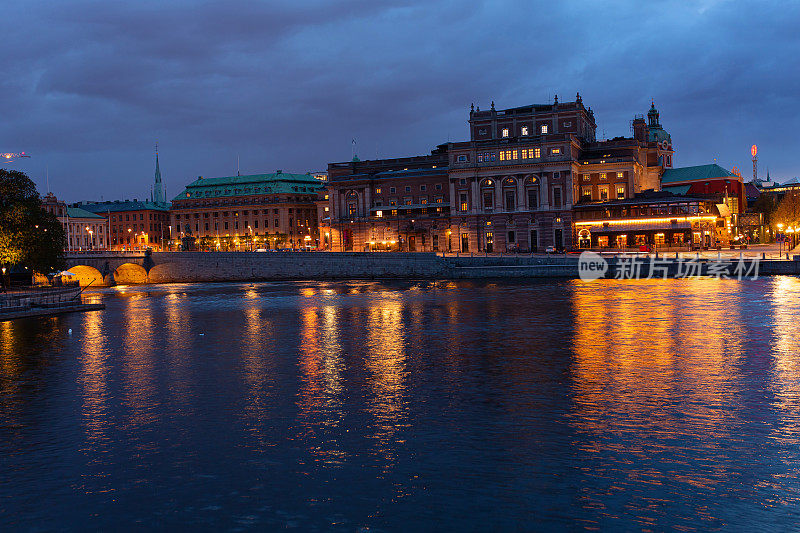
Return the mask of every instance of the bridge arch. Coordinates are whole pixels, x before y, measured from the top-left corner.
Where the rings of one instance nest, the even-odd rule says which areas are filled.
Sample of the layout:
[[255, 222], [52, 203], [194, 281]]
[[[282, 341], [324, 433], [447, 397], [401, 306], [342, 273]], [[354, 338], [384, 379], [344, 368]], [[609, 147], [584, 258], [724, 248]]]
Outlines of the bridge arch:
[[142, 284], [148, 282], [148, 273], [142, 266], [134, 263], [123, 263], [114, 270], [113, 274], [115, 283], [124, 285], [133, 284]]
[[83, 265], [76, 265], [70, 267], [67, 271], [75, 274], [80, 285], [82, 287], [89, 285], [93, 287], [98, 286], [103, 286], [107, 285], [104, 280], [103, 276], [99, 270], [91, 266]]
[[148, 274], [150, 282], [155, 283], [169, 283], [174, 281], [175, 263], [160, 263], [151, 268]]

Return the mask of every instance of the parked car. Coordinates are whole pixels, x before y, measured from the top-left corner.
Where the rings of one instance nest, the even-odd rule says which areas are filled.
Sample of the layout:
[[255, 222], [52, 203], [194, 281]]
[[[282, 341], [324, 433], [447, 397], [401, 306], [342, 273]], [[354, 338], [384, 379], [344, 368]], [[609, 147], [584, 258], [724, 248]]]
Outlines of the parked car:
[[556, 248], [553, 246], [549, 246], [545, 248], [545, 253], [550, 254], [556, 253]]

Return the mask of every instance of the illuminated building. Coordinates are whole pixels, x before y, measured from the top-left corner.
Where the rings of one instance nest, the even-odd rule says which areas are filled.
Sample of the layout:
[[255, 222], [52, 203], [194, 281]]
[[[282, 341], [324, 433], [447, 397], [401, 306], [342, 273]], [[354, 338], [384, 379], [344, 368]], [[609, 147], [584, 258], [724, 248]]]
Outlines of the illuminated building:
[[328, 170], [329, 220], [325, 230], [331, 233], [331, 249], [335, 251], [358, 251], [379, 250], [402, 251], [439, 251], [448, 249], [449, 211], [447, 146], [443, 145], [434, 150], [430, 155], [402, 158], [362, 161], [356, 157], [346, 163], [331, 163]]
[[657, 249], [684, 249], [727, 245], [730, 239], [730, 214], [726, 205], [707, 199], [674, 195], [668, 192], [650, 192], [640, 194], [633, 198], [610, 201], [601, 203], [576, 205], [574, 209], [574, 238], [579, 248], [608, 249], [624, 250], [629, 249], [637, 250], [641, 246], [653, 246]]
[[594, 113], [577, 94], [574, 102], [531, 105], [503, 110], [472, 108], [469, 115], [470, 141], [441, 144], [428, 156], [362, 161], [329, 164], [330, 227], [334, 250], [380, 250], [472, 252], [543, 251], [547, 248], [565, 249], [573, 247], [572, 208], [580, 203], [628, 198], [646, 189], [659, 189], [661, 174], [672, 166], [672, 140], [660, 124], [658, 112], [652, 104], [646, 123], [642, 115], [632, 120], [633, 136], [597, 141]]
[[671, 137], [661, 127], [655, 105], [651, 106], [647, 124], [641, 115], [633, 120], [634, 136], [597, 141], [594, 111], [585, 107], [579, 94], [573, 102], [559, 102], [557, 96], [552, 104], [539, 104], [496, 111], [493, 103], [489, 111], [471, 110], [470, 115], [471, 141], [450, 144], [450, 185], [452, 230], [459, 235], [459, 251], [541, 251], [551, 246], [557, 249], [572, 248], [572, 207], [586, 202], [628, 198], [642, 190], [658, 188], [661, 173], [673, 163]]
[[43, 199], [43, 207], [46, 211], [54, 214], [62, 225], [64, 229], [66, 238], [66, 251], [107, 250], [109, 243], [109, 231], [107, 219], [100, 215], [75, 207], [68, 207], [65, 202], [58, 200], [54, 194], [48, 193]]
[[73, 206], [105, 217], [108, 221], [110, 249], [117, 251], [142, 250], [146, 248], [151, 248], [158, 251], [166, 248], [168, 237], [169, 209], [168, 205], [136, 200], [123, 200], [99, 202], [80, 202]]
[[149, 248], [159, 251], [166, 248], [169, 237], [169, 204], [165, 200], [165, 192], [163, 187], [157, 150], [156, 153], [154, 179], [150, 200], [139, 201], [138, 199], [95, 202], [91, 201], [78, 202], [72, 206], [106, 218], [108, 226], [108, 248], [115, 251], [143, 250]]
[[317, 193], [325, 184], [312, 174], [289, 174], [279, 170], [271, 174], [206, 178], [201, 177], [186, 186], [184, 190], [172, 200], [171, 218], [169, 224], [173, 245], [181, 244], [184, 248], [207, 250], [240, 250], [290, 248], [315, 248], [318, 243]]

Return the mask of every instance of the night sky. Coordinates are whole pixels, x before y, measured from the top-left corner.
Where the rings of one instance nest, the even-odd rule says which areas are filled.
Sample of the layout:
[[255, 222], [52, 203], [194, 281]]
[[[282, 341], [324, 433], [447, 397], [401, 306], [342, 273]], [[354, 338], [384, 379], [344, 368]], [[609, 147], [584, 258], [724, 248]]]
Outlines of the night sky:
[[45, 193], [45, 168], [49, 169], [51, 191], [68, 201], [148, 197], [154, 169], [154, 145], [158, 141], [162, 172], [169, 199], [196, 177], [234, 175], [239, 154], [242, 173], [325, 170], [328, 162], [350, 160], [353, 137], [361, 159], [426, 154], [439, 143], [468, 139], [467, 121], [470, 102], [487, 109], [493, 99], [500, 108], [573, 99], [577, 91], [595, 112], [599, 136], [630, 135], [629, 122], [635, 114], [646, 113], [653, 98], [676, 148], [675, 167], [716, 162], [727, 168], [739, 166], [746, 177], [752, 175], [750, 144], [759, 145], [759, 173], [784, 181], [800, 174], [797, 158], [800, 126], [800, 7], [797, 3], [701, 1], [588, 2], [329, 1], [215, 2], [153, 1], [6, 1], [0, 19], [2, 35], [0, 151], [27, 151], [32, 157], [5, 166], [27, 172]]

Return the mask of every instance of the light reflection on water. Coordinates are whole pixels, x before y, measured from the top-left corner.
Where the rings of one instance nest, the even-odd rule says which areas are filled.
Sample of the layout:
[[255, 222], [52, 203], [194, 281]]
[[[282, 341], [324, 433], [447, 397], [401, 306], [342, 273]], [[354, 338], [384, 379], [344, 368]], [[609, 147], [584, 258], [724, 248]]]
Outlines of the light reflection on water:
[[117, 523], [136, 523], [146, 527], [299, 528], [303, 530], [406, 529], [506, 529], [567, 528], [707, 530], [765, 522], [785, 530], [800, 521], [800, 364], [796, 325], [800, 310], [800, 280], [786, 277], [743, 282], [703, 280], [512, 283], [336, 283], [172, 285], [100, 290], [107, 311], [0, 324], [0, 519], [15, 528], [108, 528]]

